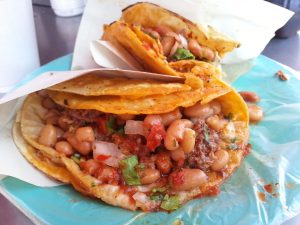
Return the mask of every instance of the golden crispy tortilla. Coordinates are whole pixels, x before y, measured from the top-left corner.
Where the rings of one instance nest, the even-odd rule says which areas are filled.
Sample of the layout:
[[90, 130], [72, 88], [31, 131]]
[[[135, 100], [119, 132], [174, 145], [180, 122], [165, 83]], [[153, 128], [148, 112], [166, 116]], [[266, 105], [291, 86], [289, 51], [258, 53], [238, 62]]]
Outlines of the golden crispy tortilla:
[[[67, 173], [63, 176], [66, 182], [71, 182], [76, 189], [84, 194], [98, 198], [109, 204], [125, 208], [125, 209], [134, 210], [140, 208], [144, 210], [149, 210], [149, 204], [157, 204], [154, 200], [146, 203], [135, 201], [131, 198], [130, 194], [125, 192], [125, 189], [117, 185], [102, 184], [95, 178], [87, 174], [83, 173], [77, 163], [71, 159], [59, 154], [52, 148], [41, 145], [37, 142], [39, 132], [45, 124], [41, 120], [44, 113], [44, 109], [41, 104], [41, 97], [36, 94], [31, 94], [26, 100], [23, 106], [20, 121], [15, 124], [21, 125], [21, 130], [17, 128], [14, 132], [16, 137], [15, 140], [21, 150], [27, 152], [26, 158], [37, 167], [54, 178], [62, 180], [61, 175], [64, 170], [61, 166], [54, 163], [52, 159], [57, 160], [57, 156], [60, 162], [66, 167], [71, 176], [67, 178]], [[209, 182], [203, 186], [189, 191], [174, 192], [173, 194], [178, 195], [181, 204], [186, 202], [196, 197], [216, 194], [220, 185], [238, 168], [245, 155], [244, 148], [233, 150], [228, 150], [230, 160], [222, 176], [220, 173], [212, 171], [207, 173]], [[248, 140], [248, 113], [246, 104], [236, 91], [232, 90], [229, 92], [216, 98], [222, 105], [222, 111], [226, 114], [232, 114], [232, 122], [235, 124], [236, 130], [244, 147]], [[38, 149], [46, 157], [50, 159], [43, 162], [43, 158], [38, 158], [33, 152], [33, 146]], [[22, 134], [30, 144], [25, 141], [19, 141]], [[55, 167], [49, 169], [49, 163]], [[71, 95], [73, 94], [60, 93], [56, 94]], [[55, 169], [58, 165], [61, 169], [59, 170]], [[140, 189], [135, 187], [137, 191]]]
[[178, 76], [175, 70], [174, 70], [168, 66], [168, 62], [166, 61], [164, 56], [158, 52], [159, 47], [158, 43], [152, 38], [148, 35], [142, 32], [137, 28], [124, 22], [118, 21], [104, 27], [104, 32], [102, 38], [104, 40], [112, 42], [116, 42], [123, 46], [141, 65], [146, 71], [149, 71], [164, 74]]
[[147, 96], [142, 98], [132, 99], [125, 98], [117, 96], [82, 96], [74, 94], [60, 92], [48, 91], [49, 96], [58, 104], [72, 109], [94, 109], [103, 112], [107, 113], [120, 114], [157, 114], [169, 112], [180, 106], [187, 107], [193, 105], [197, 102], [203, 98], [202, 90], [198, 89], [189, 91], [172, 93], [167, 95], [157, 95]]
[[16, 121], [13, 127], [13, 131], [12, 132], [14, 141], [16, 145], [24, 157], [34, 166], [46, 174], [50, 177], [60, 181], [64, 183], [70, 183], [71, 178], [71, 174], [70, 173], [64, 166], [58, 165], [53, 162], [45, 156], [37, 149], [36, 149], [25, 141], [22, 134], [21, 129], [21, 122], [20, 124], [21, 117], [20, 113], [18, 113]]
[[227, 53], [240, 46], [240, 44], [227, 36], [216, 31], [210, 26], [206, 27], [196, 24], [181, 16], [173, 12], [151, 3], [146, 3], [140, 2], [127, 7], [128, 8], [123, 9], [121, 18], [120, 20], [124, 21], [130, 24], [137, 24], [146, 27], [155, 27], [159, 25], [167, 26], [177, 33], [178, 33], [184, 30], [188, 33], [191, 33], [191, 37], [197, 39], [200, 44], [209, 48], [217, 52], [219, 56], [223, 56]]
[[108, 78], [100, 77], [94, 74], [89, 74], [75, 78], [53, 86], [47, 89], [55, 91], [64, 92], [88, 96], [112, 95], [125, 96], [129, 97], [136, 98], [152, 95], [166, 95], [175, 92], [187, 91], [191, 90], [191, 87], [185, 84], [177, 83], [168, 83], [160, 81], [150, 80], [138, 80], [123, 78]]

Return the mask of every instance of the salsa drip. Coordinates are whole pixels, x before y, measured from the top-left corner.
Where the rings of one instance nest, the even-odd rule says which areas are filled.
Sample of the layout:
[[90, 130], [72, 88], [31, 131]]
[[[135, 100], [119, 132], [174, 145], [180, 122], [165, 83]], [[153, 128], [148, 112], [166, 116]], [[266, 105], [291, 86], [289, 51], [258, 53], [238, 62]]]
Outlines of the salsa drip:
[[168, 113], [152, 115], [118, 115], [91, 110], [75, 110], [66, 108], [56, 104], [49, 96], [43, 96], [42, 105], [47, 111], [44, 120], [46, 124], [41, 131], [38, 141], [39, 143], [53, 148], [62, 155], [71, 158], [80, 168], [83, 172], [96, 178], [99, 182], [91, 185], [106, 184], [118, 185], [129, 192], [135, 201], [151, 202], [151, 210], [159, 208], [172, 211], [180, 200], [176, 194], [179, 191], [188, 191], [205, 185], [209, 180], [208, 173], [215, 172], [222, 177], [230, 162], [230, 151], [244, 150], [243, 136], [238, 130], [241, 121], [233, 121], [231, 117], [223, 114], [221, 104], [216, 100], [204, 105], [199, 103], [187, 108], [178, 108]]

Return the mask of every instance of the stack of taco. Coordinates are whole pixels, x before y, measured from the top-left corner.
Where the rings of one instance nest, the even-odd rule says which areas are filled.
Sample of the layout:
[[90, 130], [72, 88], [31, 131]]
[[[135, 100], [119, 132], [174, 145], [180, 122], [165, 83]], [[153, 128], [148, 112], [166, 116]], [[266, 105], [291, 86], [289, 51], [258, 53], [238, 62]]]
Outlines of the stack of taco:
[[[248, 140], [248, 113], [246, 104], [237, 92], [219, 78], [221, 71], [213, 66], [218, 57], [237, 47], [237, 43], [211, 29], [203, 31], [198, 26], [171, 12], [149, 3], [139, 3], [125, 9], [120, 20], [105, 27], [103, 38], [120, 44], [131, 53], [146, 70], [177, 76], [185, 77], [185, 83], [177, 83], [149, 80], [136, 80], [124, 78], [105, 78], [91, 73], [56, 85], [28, 96], [19, 112], [14, 128], [14, 140], [25, 157], [35, 166], [50, 176], [63, 182], [72, 184], [74, 188], [84, 194], [98, 198], [109, 204], [132, 210], [142, 209], [144, 211], [175, 210], [190, 199], [219, 194], [219, 186], [237, 169], [249, 151]], [[202, 52], [197, 54], [183, 44], [185, 38], [187, 42], [196, 41]], [[167, 52], [163, 43], [166, 38], [174, 40], [171, 52]], [[194, 55], [186, 59], [185, 55]], [[165, 36], [163, 29], [168, 30]], [[178, 47], [175, 51], [174, 44]]]

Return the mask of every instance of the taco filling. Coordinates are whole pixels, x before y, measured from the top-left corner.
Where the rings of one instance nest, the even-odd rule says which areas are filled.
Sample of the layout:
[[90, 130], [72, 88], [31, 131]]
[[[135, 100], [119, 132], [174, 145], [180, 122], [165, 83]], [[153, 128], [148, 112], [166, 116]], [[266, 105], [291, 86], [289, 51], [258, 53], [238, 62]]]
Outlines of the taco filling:
[[177, 209], [181, 205], [180, 194], [201, 188], [201, 196], [218, 194], [218, 186], [213, 185], [216, 179], [224, 179], [232, 173], [230, 164], [239, 164], [239, 160], [232, 156], [236, 154], [246, 154], [248, 150], [246, 132], [247, 123], [239, 120], [235, 120], [233, 115], [222, 109], [222, 105], [218, 99], [203, 105], [199, 103], [187, 108], [179, 107], [169, 113], [147, 115], [143, 114], [137, 115], [124, 114], [120, 115], [91, 110], [70, 109], [57, 104], [50, 98], [43, 94], [41, 102], [46, 111], [44, 118], [44, 125], [41, 129], [38, 140], [39, 144], [53, 148], [61, 155], [67, 157], [77, 164], [82, 172], [95, 178], [95, 182], [90, 183], [91, 187], [104, 184], [116, 185], [122, 188], [132, 201], [146, 211], [169, 210]]

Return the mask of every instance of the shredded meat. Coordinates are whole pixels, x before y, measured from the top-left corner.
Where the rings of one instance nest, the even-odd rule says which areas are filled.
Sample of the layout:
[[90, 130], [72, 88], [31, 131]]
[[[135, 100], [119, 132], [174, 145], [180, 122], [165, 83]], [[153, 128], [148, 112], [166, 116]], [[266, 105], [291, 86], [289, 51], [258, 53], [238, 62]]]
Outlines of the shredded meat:
[[70, 109], [63, 107], [61, 107], [60, 110], [62, 113], [64, 115], [68, 117], [76, 122], [81, 122], [83, 121], [89, 123], [96, 122], [97, 120], [103, 113], [96, 110], [92, 110], [76, 109]]
[[198, 120], [195, 124], [193, 129], [195, 130], [197, 135], [196, 138], [196, 142], [194, 151], [189, 155], [188, 154], [187, 161], [188, 163], [191, 168], [198, 168], [204, 171], [207, 171], [209, 167], [210, 167], [214, 160], [214, 152], [219, 149], [218, 148], [220, 140], [220, 136], [218, 132], [209, 128], [205, 122], [204, 120]]

